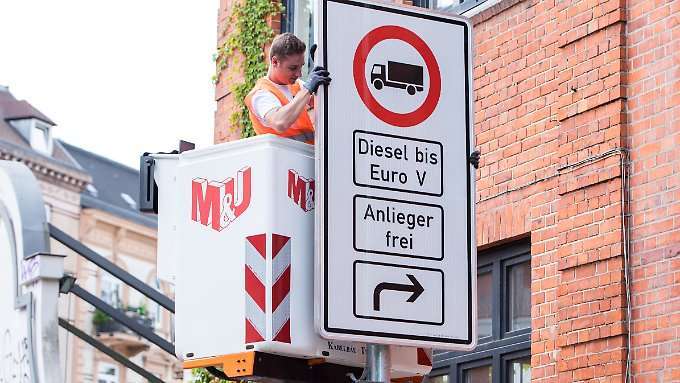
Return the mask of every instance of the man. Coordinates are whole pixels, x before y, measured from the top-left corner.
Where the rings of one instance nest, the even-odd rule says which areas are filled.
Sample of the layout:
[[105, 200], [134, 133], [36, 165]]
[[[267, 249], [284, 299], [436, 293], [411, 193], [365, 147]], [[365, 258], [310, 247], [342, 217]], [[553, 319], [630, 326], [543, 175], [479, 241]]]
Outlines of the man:
[[245, 100], [254, 129], [258, 135], [270, 133], [311, 144], [314, 144], [314, 127], [308, 112], [312, 107], [314, 95], [321, 84], [328, 85], [331, 80], [328, 72], [322, 67], [315, 67], [310, 73], [306, 82], [300, 81], [302, 68], [305, 62], [305, 56], [306, 48], [305, 43], [289, 32], [274, 37], [269, 53], [269, 68], [266, 76], [258, 80], [255, 86], [247, 96]]

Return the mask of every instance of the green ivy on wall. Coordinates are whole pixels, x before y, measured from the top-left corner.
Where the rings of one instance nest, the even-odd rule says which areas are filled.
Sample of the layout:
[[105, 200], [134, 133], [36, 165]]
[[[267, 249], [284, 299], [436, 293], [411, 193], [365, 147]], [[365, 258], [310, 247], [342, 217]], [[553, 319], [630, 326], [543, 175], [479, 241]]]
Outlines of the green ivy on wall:
[[[230, 118], [231, 127], [241, 129], [241, 137], [245, 138], [255, 135], [245, 102], [245, 98], [257, 81], [267, 73], [267, 64], [265, 60], [264, 47], [274, 37], [274, 32], [267, 23], [267, 19], [280, 14], [285, 8], [276, 1], [268, 0], [241, 0], [234, 3], [232, 12], [227, 23], [233, 27], [226, 40], [218, 49], [214, 57], [216, 61], [216, 72], [213, 76], [213, 82], [217, 82], [221, 72], [228, 68], [229, 62], [233, 67], [233, 72], [243, 73], [244, 77], [240, 82], [233, 81], [230, 89], [234, 98], [235, 109]], [[195, 383], [225, 383], [229, 382], [214, 377], [204, 369], [193, 369], [191, 381]]]
[[[274, 32], [267, 23], [267, 19], [280, 14], [285, 8], [276, 1], [268, 0], [241, 0], [234, 3], [233, 10], [227, 23], [233, 27], [226, 40], [218, 49], [214, 57], [216, 61], [216, 72], [213, 76], [213, 82], [217, 82], [221, 72], [227, 68], [229, 64], [233, 65], [233, 72], [241, 72], [244, 76], [243, 81], [238, 82], [233, 81], [230, 89], [234, 98], [235, 110], [230, 117], [230, 126], [241, 129], [241, 137], [245, 138], [255, 135], [245, 102], [245, 98], [257, 81], [267, 73], [267, 64], [265, 60], [264, 47], [274, 37]], [[192, 383], [224, 383], [229, 382], [214, 377], [204, 369], [192, 369]]]
[[197, 369], [192, 369], [192, 374], [190, 382], [193, 383], [231, 383], [225, 380], [219, 379], [210, 374], [208, 371], [202, 368]]
[[225, 42], [219, 47], [215, 56], [216, 64], [216, 73], [213, 77], [213, 81], [217, 82], [220, 74], [230, 63], [234, 66], [232, 72], [241, 72], [244, 76], [243, 82], [232, 82], [231, 91], [234, 98], [234, 111], [230, 117], [231, 127], [240, 129], [242, 138], [250, 137], [255, 134], [244, 99], [255, 84], [257, 80], [265, 75], [267, 71], [267, 64], [265, 60], [264, 47], [274, 37], [274, 32], [267, 22], [270, 17], [278, 16], [285, 8], [275, 0], [242, 0], [234, 2], [233, 10], [228, 20], [228, 24], [234, 26]]

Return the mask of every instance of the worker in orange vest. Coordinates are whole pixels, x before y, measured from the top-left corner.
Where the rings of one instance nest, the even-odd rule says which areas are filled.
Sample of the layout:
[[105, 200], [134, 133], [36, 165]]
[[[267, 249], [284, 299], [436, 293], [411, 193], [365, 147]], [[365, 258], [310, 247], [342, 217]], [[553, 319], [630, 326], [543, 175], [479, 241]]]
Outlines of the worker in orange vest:
[[321, 84], [328, 85], [331, 80], [328, 71], [318, 65], [310, 73], [306, 82], [300, 80], [305, 60], [306, 47], [304, 42], [291, 33], [284, 33], [275, 37], [269, 51], [269, 68], [266, 76], [259, 79], [254, 87], [246, 97], [245, 100], [254, 129], [257, 134], [265, 134], [269, 133], [307, 143], [314, 144], [314, 128], [310, 114], [313, 107], [313, 96], [317, 91]]

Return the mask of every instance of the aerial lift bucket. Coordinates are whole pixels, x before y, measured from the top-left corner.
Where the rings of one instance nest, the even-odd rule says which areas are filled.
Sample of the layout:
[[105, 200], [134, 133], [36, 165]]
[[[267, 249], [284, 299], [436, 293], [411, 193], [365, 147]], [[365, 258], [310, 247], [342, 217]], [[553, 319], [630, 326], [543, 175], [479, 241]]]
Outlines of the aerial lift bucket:
[[[365, 362], [365, 344], [322, 339], [314, 330], [314, 150], [312, 146], [270, 135], [265, 135], [176, 154], [154, 154], [145, 160], [157, 185], [158, 235], [158, 277], [175, 285], [176, 310], [175, 321], [176, 351], [185, 368], [218, 367], [231, 379], [275, 378], [290, 381], [350, 382], [347, 373], [359, 374]], [[431, 370], [431, 351], [412, 347], [390, 346], [392, 377], [416, 380]]]

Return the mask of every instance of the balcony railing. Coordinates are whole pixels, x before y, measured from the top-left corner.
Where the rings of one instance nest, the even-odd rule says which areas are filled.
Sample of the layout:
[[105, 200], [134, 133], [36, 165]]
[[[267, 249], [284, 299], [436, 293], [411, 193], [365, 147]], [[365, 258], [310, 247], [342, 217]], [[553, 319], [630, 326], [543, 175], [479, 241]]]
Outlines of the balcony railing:
[[[127, 327], [113, 319], [99, 310], [96, 310], [94, 315], [93, 322], [95, 330], [98, 335], [102, 333], [129, 333], [131, 332]], [[152, 331], [154, 328], [153, 318], [141, 314], [136, 310], [127, 309], [125, 312], [126, 315], [140, 325]]]
[[[64, 294], [73, 294], [95, 307], [101, 314], [100, 319], [109, 317], [104, 320], [96, 320], [95, 327], [99, 340], [93, 337], [74, 326], [66, 320], [59, 318], [59, 325], [120, 363], [133, 370], [152, 383], [163, 383], [162, 380], [128, 359], [128, 357], [148, 348], [149, 344], [141, 340], [142, 337], [174, 357], [175, 353], [174, 345], [154, 332], [152, 319], [139, 314], [135, 315], [116, 308], [86, 290], [77, 284], [75, 278], [71, 276], [66, 276], [61, 279], [60, 286], [60, 292]], [[48, 223], [50, 236], [81, 256], [112, 275], [174, 314], [175, 308], [174, 301], [140, 280], [56, 227]], [[137, 334], [128, 333], [128, 329]], [[109, 336], [113, 333], [120, 336]]]

